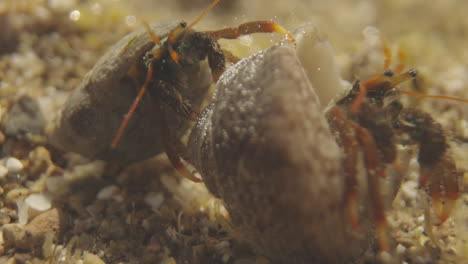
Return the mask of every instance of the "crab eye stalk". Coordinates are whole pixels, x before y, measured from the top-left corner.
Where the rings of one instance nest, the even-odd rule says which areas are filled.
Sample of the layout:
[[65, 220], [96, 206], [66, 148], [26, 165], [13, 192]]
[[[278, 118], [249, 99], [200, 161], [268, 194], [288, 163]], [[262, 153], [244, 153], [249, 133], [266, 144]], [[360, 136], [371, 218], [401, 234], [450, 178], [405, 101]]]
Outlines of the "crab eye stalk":
[[407, 71], [409, 72], [407, 73], [409, 73], [411, 77], [415, 78], [416, 77], [418, 73], [416, 69], [411, 69]]
[[394, 74], [392, 70], [390, 69], [388, 69], [384, 71], [383, 75], [387, 77], [393, 77]]

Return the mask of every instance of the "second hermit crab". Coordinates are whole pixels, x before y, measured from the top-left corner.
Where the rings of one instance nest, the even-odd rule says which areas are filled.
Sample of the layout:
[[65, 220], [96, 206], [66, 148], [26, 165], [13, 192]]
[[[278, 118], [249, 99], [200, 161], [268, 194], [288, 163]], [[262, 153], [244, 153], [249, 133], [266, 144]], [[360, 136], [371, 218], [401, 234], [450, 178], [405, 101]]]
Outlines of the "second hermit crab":
[[[462, 172], [457, 169], [449, 147], [447, 136], [441, 125], [432, 118], [430, 114], [414, 107], [406, 107], [397, 99], [400, 93], [424, 97], [438, 97], [417, 94], [397, 89], [398, 84], [416, 77], [417, 73], [413, 68], [404, 72], [404, 67], [401, 63], [395, 70], [390, 70], [391, 54], [389, 48], [385, 47], [386, 58], [385, 69], [382, 74], [363, 82], [356, 81], [349, 92], [343, 97], [338, 99], [326, 112], [327, 119], [339, 145], [343, 148], [345, 155], [343, 166], [346, 182], [345, 201], [353, 226], [358, 226], [359, 215], [358, 211], [357, 162], [360, 152], [362, 152], [369, 188], [369, 200], [373, 209], [373, 215], [376, 226], [380, 249], [385, 251], [389, 249], [386, 232], [386, 223], [382, 199], [379, 189], [378, 179], [386, 176], [386, 166], [398, 167], [399, 159], [397, 153], [397, 145], [417, 145], [419, 149], [417, 159], [420, 168], [419, 173], [419, 184], [421, 188], [429, 187], [429, 191], [435, 213], [441, 223], [445, 222], [453, 209], [459, 194], [459, 182]], [[465, 101], [457, 98], [447, 98], [452, 100]]]
[[[397, 145], [417, 145], [422, 187], [428, 187], [436, 216], [443, 222], [447, 219], [458, 196], [458, 180], [461, 172], [457, 170], [449, 148], [445, 131], [429, 114], [411, 107], [403, 107], [397, 95], [406, 92], [397, 88], [399, 83], [412, 79], [417, 73], [413, 70], [404, 71], [403, 65], [389, 71], [390, 59], [386, 63], [384, 73], [361, 83], [356, 81], [350, 90], [330, 104], [324, 116], [314, 89], [325, 89], [330, 87], [313, 87], [315, 79], [308, 78], [293, 45], [282, 44], [243, 60], [228, 69], [217, 84], [217, 92], [213, 101], [204, 111], [190, 137], [189, 146], [194, 161], [210, 191], [224, 200], [236, 231], [259, 252], [281, 263], [354, 263], [370, 246], [375, 235], [379, 251], [393, 251], [388, 236], [382, 193], [379, 189], [379, 179], [385, 176], [387, 167], [398, 167]], [[317, 55], [326, 53], [326, 46], [319, 42], [306, 48]], [[329, 60], [320, 64], [317, 58], [315, 66], [322, 69], [322, 76], [328, 73]], [[361, 173], [367, 182], [367, 189], [358, 185]], [[335, 75], [323, 83], [331, 84], [340, 78]], [[369, 201], [370, 206], [360, 206], [359, 200]], [[297, 46], [303, 46], [301, 38], [297, 36]], [[359, 168], [361, 163], [365, 169], [362, 174]]]

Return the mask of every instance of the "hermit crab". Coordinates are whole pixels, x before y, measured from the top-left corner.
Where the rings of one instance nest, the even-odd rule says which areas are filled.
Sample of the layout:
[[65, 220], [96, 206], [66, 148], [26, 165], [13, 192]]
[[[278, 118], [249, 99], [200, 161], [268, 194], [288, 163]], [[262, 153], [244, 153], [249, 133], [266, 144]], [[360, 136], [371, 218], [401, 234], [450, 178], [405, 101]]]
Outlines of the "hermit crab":
[[[129, 34], [111, 48], [97, 63], [70, 97], [50, 133], [50, 142], [58, 148], [79, 153], [86, 157], [126, 163], [145, 159], [165, 151], [175, 168], [183, 175], [195, 181], [199, 181], [184, 165], [182, 159], [190, 163], [190, 159], [186, 154], [180, 139], [189, 126], [189, 121], [197, 119], [200, 106], [211, 83], [217, 80], [225, 69], [226, 60], [238, 60], [233, 55], [221, 49], [217, 41], [221, 38], [234, 39], [243, 35], [261, 32], [275, 32], [283, 34], [293, 42], [293, 37], [282, 27], [271, 21], [256, 21], [248, 22], [234, 28], [228, 28], [212, 31], [196, 31], [191, 28], [211, 9], [221, 0], [216, 0], [196, 19], [190, 24], [178, 21], [162, 21], [151, 25], [145, 24], [147, 28]], [[208, 58], [208, 68], [203, 62]]]
[[378, 179], [386, 176], [386, 166], [398, 167], [399, 159], [397, 153], [397, 145], [417, 145], [419, 149], [417, 159], [420, 168], [419, 173], [419, 182], [420, 188], [428, 187], [434, 210], [441, 223], [445, 222], [451, 213], [459, 194], [459, 182], [462, 172], [457, 170], [455, 163], [451, 155], [446, 134], [442, 126], [433, 119], [430, 114], [416, 108], [403, 106], [399, 99], [399, 94], [405, 94], [422, 97], [442, 98], [466, 102], [462, 99], [439, 96], [423, 95], [398, 89], [398, 84], [417, 77], [417, 71], [413, 69], [404, 71], [404, 64], [399, 64], [394, 70], [390, 69], [392, 53], [388, 45], [384, 43], [384, 51], [386, 58], [383, 73], [363, 82], [355, 81], [350, 90], [342, 97], [336, 100], [326, 111], [326, 118], [339, 144], [345, 152], [343, 167], [346, 182], [345, 201], [350, 217], [352, 225], [357, 227], [359, 215], [358, 211], [357, 164], [359, 153], [362, 152], [368, 183], [369, 200], [371, 204], [380, 249], [384, 251], [389, 250], [386, 232], [386, 222], [382, 198], [379, 189]]

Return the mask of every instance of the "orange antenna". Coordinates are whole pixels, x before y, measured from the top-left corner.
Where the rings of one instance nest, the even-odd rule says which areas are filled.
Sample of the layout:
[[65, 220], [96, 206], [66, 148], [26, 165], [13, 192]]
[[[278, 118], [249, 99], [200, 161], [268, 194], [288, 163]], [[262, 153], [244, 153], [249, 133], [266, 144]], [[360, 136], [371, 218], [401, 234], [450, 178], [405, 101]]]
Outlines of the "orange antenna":
[[213, 7], [217, 5], [220, 0], [216, 0], [212, 2], [211, 5], [206, 8], [202, 13], [202, 14], [197, 17], [192, 23], [187, 26], [187, 29], [190, 28], [199, 22]]
[[143, 24], [146, 28], [151, 37], [154, 44], [161, 45], [161, 41], [160, 40], [157, 36], [152, 30], [149, 25], [146, 21], [143, 21]]
[[428, 95], [416, 93], [408, 91], [401, 90], [400, 92], [404, 94], [416, 97], [423, 98], [430, 98], [443, 99], [455, 101], [461, 102], [468, 103], [468, 100], [459, 98], [446, 96], [434, 95]]
[[398, 57], [399, 63], [396, 67], [394, 71], [396, 73], [400, 73], [404, 70], [406, 61], [406, 54], [401, 46], [400, 45], [398, 52]]
[[[386, 39], [387, 38], [382, 37], [383, 52], [385, 57], [384, 64], [384, 70], [386, 70], [390, 68], [392, 62], [393, 56], [392, 50]], [[401, 46], [400, 46], [398, 50], [398, 59], [399, 63], [395, 68], [394, 73], [400, 73], [404, 70], [406, 61], [406, 54]]]
[[382, 38], [383, 51], [385, 56], [384, 66], [384, 70], [390, 69], [389, 68], [391, 64], [392, 58], [392, 52], [386, 39]]
[[145, 82], [143, 86], [140, 90], [132, 105], [127, 113], [118, 130], [112, 142], [111, 147], [113, 149], [115, 149], [118, 145], [128, 124], [129, 121], [134, 113], [142, 98], [145, 93], [150, 82], [153, 74], [153, 68], [151, 63], [148, 68], [148, 70]]

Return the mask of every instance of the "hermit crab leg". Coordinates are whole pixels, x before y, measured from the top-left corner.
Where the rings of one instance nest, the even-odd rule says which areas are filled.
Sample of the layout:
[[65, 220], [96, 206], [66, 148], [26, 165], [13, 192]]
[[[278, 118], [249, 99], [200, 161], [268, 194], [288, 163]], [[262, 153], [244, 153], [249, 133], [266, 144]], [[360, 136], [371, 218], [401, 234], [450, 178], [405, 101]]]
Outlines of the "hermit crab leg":
[[452, 159], [446, 155], [444, 155], [437, 164], [430, 168], [422, 166], [420, 170], [422, 176], [425, 180], [420, 180], [421, 187], [430, 184], [430, 194], [434, 211], [441, 223], [444, 223], [449, 217], [455, 205], [459, 195], [459, 190], [458, 179], [460, 172], [458, 172]]
[[358, 154], [358, 143], [356, 139], [355, 131], [351, 121], [347, 119], [341, 109], [334, 107], [327, 112], [327, 119], [333, 131], [343, 131], [337, 134], [338, 140], [344, 149], [345, 155], [343, 168], [343, 172], [345, 175], [345, 191], [344, 198], [346, 207], [349, 212], [352, 227], [356, 229], [359, 227], [359, 213], [358, 198], [359, 194], [358, 192], [357, 171], [356, 166]]
[[359, 145], [363, 147], [364, 159], [366, 170], [368, 185], [369, 201], [370, 199], [376, 229], [378, 244], [381, 251], [388, 251], [389, 245], [387, 234], [387, 228], [383, 202], [379, 188], [378, 178], [386, 176], [378, 151], [377, 146], [373, 137], [367, 129], [346, 118], [343, 112], [337, 107], [333, 107], [327, 113], [327, 118], [334, 131], [342, 131], [338, 134], [339, 140], [345, 151], [344, 169], [346, 176], [345, 202], [350, 214], [352, 226], [356, 229], [359, 220], [357, 180], [357, 173], [356, 168], [358, 149]]
[[430, 168], [421, 166], [420, 171], [420, 177], [427, 178], [425, 186], [429, 185], [429, 194], [431, 198], [433, 209], [437, 217], [442, 221], [441, 216], [442, 216], [443, 206], [442, 188], [443, 182], [441, 171], [436, 170], [435, 172], [431, 171], [436, 168]]
[[202, 182], [201, 178], [198, 178], [186, 167], [182, 161], [182, 159], [191, 164], [192, 164], [185, 146], [170, 128], [166, 120], [165, 116], [165, 112], [162, 106], [159, 107], [159, 109], [156, 109], [156, 105], [152, 105], [155, 110], [159, 110], [156, 115], [157, 115], [158, 119], [164, 146], [166, 154], [171, 163], [178, 173], [184, 177], [194, 182]]
[[450, 171], [451, 175], [447, 175], [444, 179], [445, 181], [445, 203], [441, 216], [438, 218], [440, 219], [442, 223], [447, 220], [455, 206], [457, 200], [459, 196], [459, 187], [458, 180], [460, 176], [461, 178], [461, 172], [457, 172], [455, 168], [452, 169], [455, 169]]
[[148, 86], [153, 76], [153, 68], [151, 64], [150, 64], [148, 68], [148, 73], [147, 71], [146, 79], [143, 85], [138, 94], [125, 117], [120, 126], [112, 142], [111, 147], [111, 148], [115, 149], [118, 145], [128, 124], [128, 123], [140, 102], [147, 89]]
[[[134, 101], [126, 115], [124, 119], [121, 123], [115, 136], [111, 144], [112, 149], [118, 148], [117, 147], [120, 142], [124, 132], [129, 122], [140, 102], [146, 92], [147, 88], [153, 77], [154, 72], [152, 63], [149, 63], [145, 81], [137, 96]], [[145, 20], [143, 23], [154, 44], [161, 45], [161, 41], [157, 36], [151, 29], [148, 23]], [[159, 59], [162, 54], [162, 50], [163, 49], [159, 48], [152, 52], [155, 59]]]
[[197, 32], [192, 35], [195, 40], [199, 43], [204, 43], [204, 45], [207, 49], [207, 56], [209, 67], [210, 67], [214, 83], [217, 82], [221, 75], [224, 73], [225, 69], [226, 60], [225, 55], [223, 51], [217, 41], [211, 36], [203, 32]]
[[295, 39], [290, 32], [289, 32], [281, 26], [273, 22], [269, 21], [253, 21], [242, 24], [237, 27], [227, 28], [219, 30], [213, 31], [206, 31], [204, 32], [212, 36], [216, 40], [221, 38], [228, 39], [236, 39], [243, 35], [246, 35], [256, 33], [269, 33], [276, 32], [285, 35], [287, 40], [295, 44]]
[[360, 83], [358, 83], [359, 87], [359, 92], [355, 99], [353, 101], [351, 105], [350, 110], [352, 114], [357, 114], [360, 110], [362, 103], [367, 94], [367, 90], [366, 86]]
[[357, 138], [359, 142], [364, 149], [364, 160], [367, 173], [368, 187], [369, 196], [373, 213], [376, 229], [378, 243], [380, 251], [389, 251], [389, 243], [387, 233], [387, 226], [383, 203], [380, 191], [378, 179], [385, 176], [385, 171], [378, 152], [377, 146], [373, 137], [367, 129], [358, 125], [356, 125]]
[[411, 108], [405, 108], [400, 114], [397, 123], [401, 130], [409, 135], [419, 146], [418, 162], [420, 166], [420, 187], [424, 187], [429, 185], [429, 193], [431, 198], [434, 211], [436, 215], [442, 223], [447, 220], [458, 198], [459, 187], [458, 182], [459, 173], [453, 160], [450, 156], [449, 147], [447, 140], [441, 125], [434, 120], [430, 115], [417, 109]]

